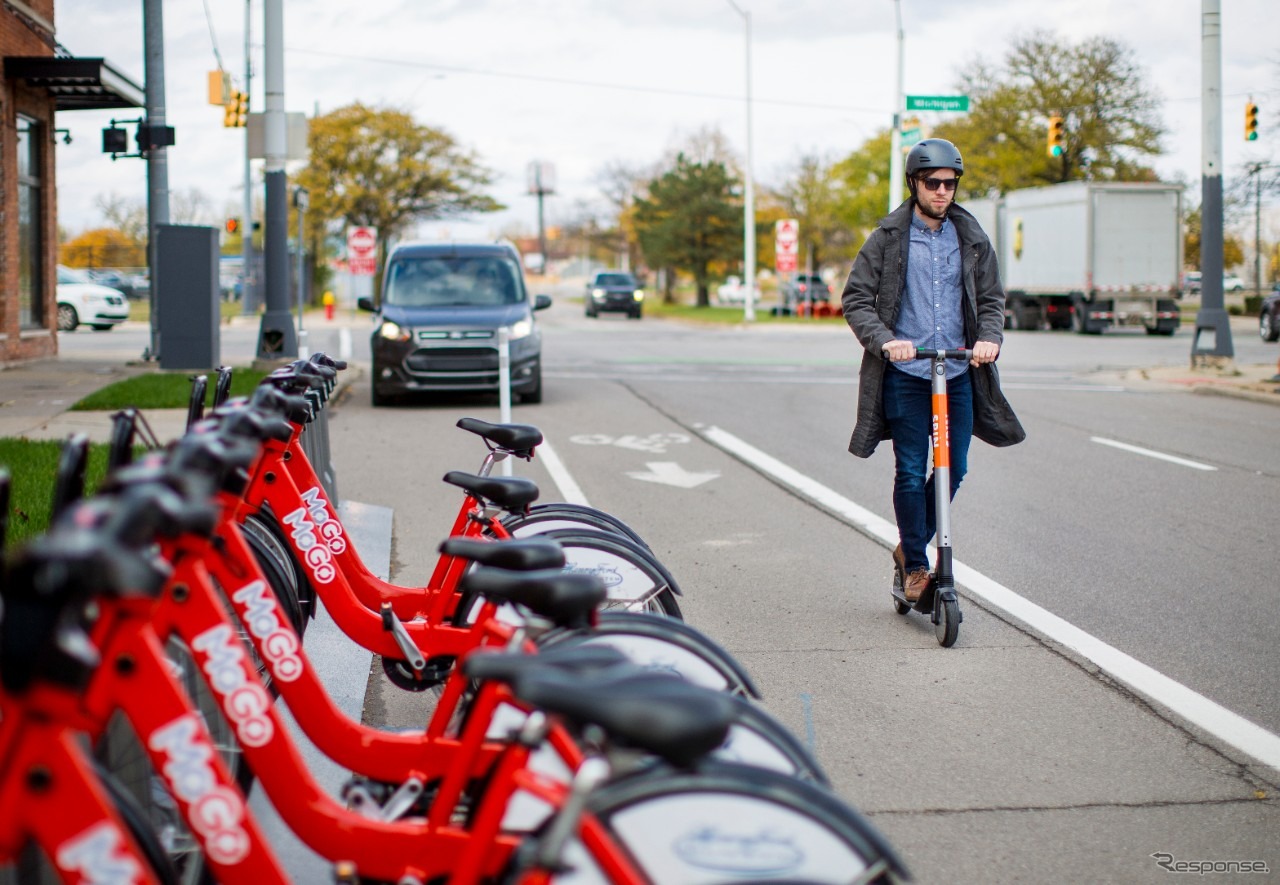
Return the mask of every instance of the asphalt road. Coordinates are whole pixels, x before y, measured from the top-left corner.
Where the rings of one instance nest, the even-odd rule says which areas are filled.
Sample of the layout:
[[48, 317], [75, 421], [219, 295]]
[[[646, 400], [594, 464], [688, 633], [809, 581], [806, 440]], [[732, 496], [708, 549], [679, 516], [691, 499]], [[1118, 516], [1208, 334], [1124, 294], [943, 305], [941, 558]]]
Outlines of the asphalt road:
[[[1131, 689], [1124, 677], [961, 587], [966, 617], [956, 649], [941, 650], [923, 617], [894, 615], [889, 600], [890, 561], [886, 545], [725, 448], [725, 438], [741, 440], [843, 500], [890, 520], [891, 453], [886, 446], [865, 462], [845, 453], [856, 402], [857, 345], [841, 327], [712, 329], [610, 316], [586, 321], [578, 304], [562, 301], [543, 314], [545, 403], [516, 409], [513, 419], [538, 424], [587, 501], [627, 519], [649, 541], [683, 587], [686, 618], [736, 654], [764, 689], [765, 705], [818, 753], [840, 792], [886, 832], [922, 882], [1166, 881], [1155, 853], [1190, 861], [1264, 860], [1277, 873], [1280, 773], [1214, 730], [1215, 706], [1190, 716]], [[1001, 363], [1007, 393], [1029, 433], [1025, 444], [1001, 451], [974, 442], [971, 470], [954, 508], [955, 555], [985, 581], [993, 582], [1275, 737], [1280, 727], [1280, 653], [1270, 635], [1280, 586], [1280, 483], [1274, 457], [1280, 410], [1256, 403], [1160, 390], [1125, 380], [1124, 368], [1187, 364], [1190, 336], [1161, 339], [1121, 332], [1096, 338], [1044, 333], [1009, 333]], [[452, 426], [461, 415], [497, 419], [495, 398], [453, 398], [375, 411], [368, 403], [367, 375], [332, 412], [331, 438], [343, 496], [395, 510], [391, 576], [402, 584], [425, 580], [459, 500], [438, 478], [450, 468], [473, 469], [484, 453], [478, 441]], [[426, 714], [426, 698], [402, 695], [373, 673], [365, 717], [378, 724], [408, 726]], [[368, 358], [363, 325], [351, 333], [312, 327], [311, 347]], [[223, 331], [224, 361], [252, 349], [256, 329], [234, 326]], [[1241, 363], [1274, 361], [1276, 351], [1240, 334], [1236, 354]], [[516, 470], [537, 479], [547, 499], [563, 497], [543, 458]], [[110, 332], [123, 351], [134, 331]], [[1130, 445], [1180, 462], [1111, 445]]]

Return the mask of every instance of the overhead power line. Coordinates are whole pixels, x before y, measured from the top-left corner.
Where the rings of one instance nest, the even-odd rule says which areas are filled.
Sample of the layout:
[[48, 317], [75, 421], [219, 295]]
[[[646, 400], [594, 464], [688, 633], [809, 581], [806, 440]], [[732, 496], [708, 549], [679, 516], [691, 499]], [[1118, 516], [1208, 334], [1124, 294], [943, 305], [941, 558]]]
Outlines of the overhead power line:
[[[451, 73], [595, 88], [620, 91], [737, 102], [744, 101], [743, 95], [735, 95], [653, 87], [632, 84], [616, 83], [484, 69], [479, 69], [384, 57], [370, 57], [320, 50], [291, 47], [286, 50], [291, 53], [418, 69], [428, 69]], [[772, 99], [753, 97], [752, 103], [886, 116], [891, 112], [883, 108], [871, 108], [800, 101], [792, 99]]]

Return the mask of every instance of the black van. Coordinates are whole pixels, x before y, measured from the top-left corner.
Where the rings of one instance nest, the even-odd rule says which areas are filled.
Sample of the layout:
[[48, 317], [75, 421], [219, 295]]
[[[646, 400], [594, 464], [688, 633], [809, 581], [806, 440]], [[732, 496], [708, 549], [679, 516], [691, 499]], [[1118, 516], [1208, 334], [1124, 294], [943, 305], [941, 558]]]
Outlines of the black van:
[[387, 262], [379, 305], [361, 297], [359, 307], [375, 312], [375, 327], [371, 340], [372, 362], [372, 404], [379, 407], [398, 395], [434, 391], [498, 391], [499, 377], [498, 331], [504, 327], [508, 330], [512, 397], [526, 403], [541, 402], [541, 337], [533, 313], [551, 306], [550, 296], [539, 295], [531, 302], [527, 293], [518, 252], [509, 244], [410, 243], [395, 247]]

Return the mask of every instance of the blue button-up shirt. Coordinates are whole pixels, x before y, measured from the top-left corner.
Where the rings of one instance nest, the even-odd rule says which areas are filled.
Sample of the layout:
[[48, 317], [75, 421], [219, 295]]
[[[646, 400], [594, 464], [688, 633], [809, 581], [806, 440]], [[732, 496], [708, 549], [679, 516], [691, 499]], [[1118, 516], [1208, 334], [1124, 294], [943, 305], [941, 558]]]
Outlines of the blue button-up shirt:
[[[898, 340], [910, 340], [918, 347], [938, 349], [956, 349], [965, 347], [962, 309], [963, 299], [960, 244], [954, 225], [945, 218], [936, 232], [932, 230], [913, 212], [911, 224], [906, 284], [894, 333]], [[930, 362], [923, 360], [892, 363], [894, 368], [924, 379], [930, 378]], [[946, 375], [949, 380], [967, 371], [968, 362], [947, 360]]]

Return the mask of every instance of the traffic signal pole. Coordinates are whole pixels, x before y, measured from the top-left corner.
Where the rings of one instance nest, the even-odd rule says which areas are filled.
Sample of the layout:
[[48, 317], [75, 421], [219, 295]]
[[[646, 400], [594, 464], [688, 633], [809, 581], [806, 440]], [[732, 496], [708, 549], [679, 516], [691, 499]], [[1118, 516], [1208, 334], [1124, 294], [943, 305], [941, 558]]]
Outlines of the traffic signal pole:
[[1201, 306], [1197, 316], [1191, 356], [1192, 367], [1226, 369], [1232, 368], [1234, 353], [1228, 315], [1224, 307], [1223, 286], [1223, 235], [1224, 231], [1222, 169], [1221, 15], [1219, 0], [1202, 0], [1202, 161]]
[[[241, 225], [242, 248], [241, 301], [241, 312], [246, 315], [255, 315], [260, 305], [257, 286], [250, 284], [255, 278], [252, 271], [253, 251], [253, 202], [251, 168], [248, 141], [248, 126], [245, 130], [245, 146], [243, 162], [243, 209]], [[251, 59], [251, 18], [252, 0], [245, 0], [245, 56], [245, 95], [251, 95], [252, 66]]]
[[289, 291], [287, 178], [285, 168], [287, 149], [286, 121], [284, 107], [284, 67], [283, 0], [264, 0], [264, 117], [265, 192], [264, 243], [266, 308], [260, 324], [257, 357], [264, 360], [297, 358], [297, 339], [291, 316]]
[[[150, 308], [150, 342], [143, 355], [144, 360], [159, 360], [161, 344], [160, 335], [160, 303], [158, 295], [161, 284], [158, 272], [157, 232], [160, 226], [169, 224], [169, 193], [167, 163], [167, 146], [162, 145], [146, 150], [147, 169], [148, 261], [150, 272], [149, 300]], [[166, 126], [166, 116], [162, 0], [145, 0], [143, 8], [145, 99], [146, 106], [145, 125], [149, 128]]]

